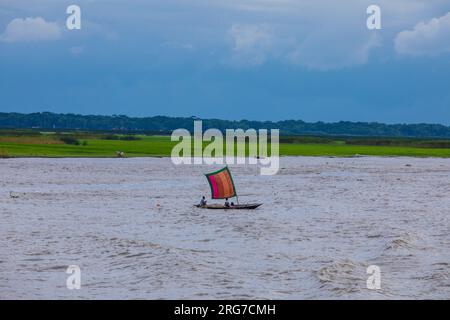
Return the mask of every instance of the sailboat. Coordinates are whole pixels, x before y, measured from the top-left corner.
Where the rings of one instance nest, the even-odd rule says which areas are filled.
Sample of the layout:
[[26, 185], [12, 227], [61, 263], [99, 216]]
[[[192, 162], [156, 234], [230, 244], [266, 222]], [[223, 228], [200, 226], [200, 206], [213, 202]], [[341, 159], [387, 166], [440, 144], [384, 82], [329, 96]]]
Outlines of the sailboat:
[[211, 189], [211, 199], [223, 199], [236, 197], [237, 203], [233, 205], [227, 206], [218, 204], [196, 205], [196, 207], [208, 209], [227, 209], [225, 210], [234, 209], [255, 209], [262, 205], [261, 203], [243, 204], [239, 204], [239, 201], [234, 184], [231, 173], [227, 166], [217, 171], [211, 173], [205, 174]]

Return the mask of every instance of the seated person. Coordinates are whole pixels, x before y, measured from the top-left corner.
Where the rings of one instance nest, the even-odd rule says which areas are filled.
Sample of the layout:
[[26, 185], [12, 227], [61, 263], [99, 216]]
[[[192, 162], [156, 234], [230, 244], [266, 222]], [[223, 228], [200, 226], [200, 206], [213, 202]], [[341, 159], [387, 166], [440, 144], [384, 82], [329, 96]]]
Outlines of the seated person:
[[227, 197], [225, 200], [225, 205], [224, 203], [225, 207], [230, 207], [230, 204]]
[[205, 198], [205, 196], [203, 196], [200, 202], [200, 206], [204, 206], [208, 203], [207, 202]]

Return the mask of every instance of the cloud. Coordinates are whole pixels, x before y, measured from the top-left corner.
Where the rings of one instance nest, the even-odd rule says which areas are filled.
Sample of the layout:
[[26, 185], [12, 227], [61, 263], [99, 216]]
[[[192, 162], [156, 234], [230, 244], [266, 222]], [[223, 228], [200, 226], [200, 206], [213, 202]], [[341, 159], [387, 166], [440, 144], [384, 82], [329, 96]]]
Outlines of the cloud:
[[61, 29], [56, 23], [52, 22], [46, 22], [43, 18], [39, 17], [34, 18], [28, 17], [24, 19], [18, 18], [14, 19], [8, 24], [4, 33], [0, 36], [0, 40], [6, 42], [17, 42], [40, 41], [47, 41], [56, 40], [61, 37]]
[[349, 25], [334, 29], [326, 28], [310, 32], [305, 35], [295, 35], [265, 23], [263, 24], [233, 24], [228, 33], [232, 39], [232, 64], [239, 66], [259, 66], [271, 60], [305, 67], [311, 69], [325, 71], [366, 64], [368, 62], [371, 50], [381, 46], [382, 38], [377, 32], [366, 32], [352, 31]]
[[[360, 1], [351, 0], [355, 5], [336, 6], [329, 0], [308, 1], [302, 2], [287, 0], [280, 1], [270, 0], [253, 0], [252, 5], [252, 10], [237, 15], [242, 21], [251, 20], [252, 24], [233, 24], [228, 33], [233, 40], [231, 52], [232, 56], [231, 60], [236, 64], [257, 66], [272, 61], [287, 64], [291, 64], [317, 70], [332, 70], [362, 65], [368, 63], [372, 50], [382, 45], [382, 33], [384, 38], [388, 36], [386, 32], [369, 31], [365, 23], [368, 16], [366, 12], [367, 6]], [[266, 13], [265, 9], [270, 9], [270, 17]]]
[[381, 46], [382, 39], [376, 32], [369, 35], [353, 35], [350, 39], [350, 36], [344, 40], [341, 33], [334, 33], [330, 30], [314, 33], [309, 36], [295, 49], [287, 55], [288, 60], [294, 64], [304, 66], [310, 69], [321, 70], [323, 71], [337, 69], [366, 64], [369, 59], [370, 51], [374, 48]]
[[406, 55], [421, 56], [433, 56], [450, 51], [450, 12], [439, 18], [433, 18], [427, 23], [421, 22], [416, 25], [413, 30], [406, 30], [398, 33], [395, 39], [395, 49], [397, 53]]
[[233, 24], [229, 30], [228, 33], [232, 40], [232, 60], [233, 64], [254, 66], [263, 64], [266, 60], [272, 48], [273, 36], [273, 30], [268, 24]]
[[[90, 53], [96, 52], [95, 48], [103, 44], [101, 37], [114, 40], [126, 48], [154, 52], [159, 56], [188, 54], [207, 64], [226, 61], [231, 65], [256, 67], [268, 63], [287, 63], [322, 70], [345, 68], [369, 63], [375, 48], [381, 45], [381, 35], [385, 44], [391, 42], [400, 31], [409, 29], [419, 21], [427, 21], [433, 17], [438, 17], [448, 11], [448, 0], [377, 0], [382, 10], [382, 31], [368, 31], [366, 27], [366, 7], [374, 2], [370, 0], [348, 0], [337, 6], [334, 0], [229, 0], [225, 1], [195, 0], [188, 2], [181, 0], [166, 1], [160, 0], [149, 1], [131, 0], [128, 8], [120, 1], [111, 1], [106, 20], [103, 6], [96, 6], [92, 0], [80, 0], [81, 7], [89, 11], [89, 22], [84, 17], [82, 32], [66, 32], [63, 37], [81, 39], [90, 49]], [[58, 26], [41, 18], [14, 19], [0, 39], [4, 41], [16, 41], [47, 40], [59, 38], [64, 29], [58, 30]], [[58, 4], [53, 0], [30, 1], [0, 0], [3, 8], [11, 12], [0, 17], [0, 25], [6, 24], [19, 14], [23, 16], [41, 16], [50, 21], [60, 21], [67, 16], [57, 8]], [[34, 22], [40, 19], [43, 25], [50, 24], [54, 30], [53, 36], [18, 36], [13, 27], [16, 22], [22, 27], [30, 20]], [[392, 55], [391, 47], [375, 51], [388, 55]], [[40, 35], [36, 28], [31, 29]]]

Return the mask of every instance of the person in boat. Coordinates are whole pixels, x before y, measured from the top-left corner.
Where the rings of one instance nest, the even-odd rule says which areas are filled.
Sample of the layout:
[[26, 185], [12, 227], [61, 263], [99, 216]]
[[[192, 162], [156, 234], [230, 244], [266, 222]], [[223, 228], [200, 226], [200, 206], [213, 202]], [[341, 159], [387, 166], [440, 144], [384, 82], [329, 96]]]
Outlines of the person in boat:
[[206, 206], [207, 202], [204, 195], [203, 197], [202, 195], [202, 199], [200, 201], [200, 206]]
[[230, 207], [230, 204], [227, 197], [225, 200], [225, 202], [224, 206], [226, 207]]

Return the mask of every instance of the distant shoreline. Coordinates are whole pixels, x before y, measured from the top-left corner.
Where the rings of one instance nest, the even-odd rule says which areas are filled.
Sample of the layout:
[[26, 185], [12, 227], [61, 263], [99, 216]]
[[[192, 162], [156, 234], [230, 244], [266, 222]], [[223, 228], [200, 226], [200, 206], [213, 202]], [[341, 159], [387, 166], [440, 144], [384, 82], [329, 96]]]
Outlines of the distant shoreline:
[[[13, 159], [96, 159], [100, 160], [105, 159], [118, 159], [116, 160], [127, 159], [152, 158], [153, 159], [171, 159], [170, 155], [164, 155], [160, 156], [154, 155], [144, 155], [142, 156], [126, 156], [121, 158], [117, 157], [109, 156], [18, 156], [0, 157], [0, 161], [4, 160]], [[449, 159], [450, 156], [426, 156], [394, 155], [364, 155], [342, 156], [318, 155], [280, 155], [279, 158], [308, 158], [306, 157], [315, 158], [344, 159], [357, 158], [401, 158], [424, 159]]]
[[201, 119], [195, 116], [187, 117], [154, 116], [148, 117], [131, 117], [124, 115], [88, 115], [45, 112], [26, 113], [0, 112], [0, 128], [13, 130], [20, 129], [50, 131], [54, 130], [63, 131], [79, 130], [84, 131], [106, 131], [125, 134], [168, 134], [179, 128], [184, 128], [192, 132], [194, 120], [202, 120], [204, 129], [214, 128], [223, 132], [227, 129], [234, 129], [241, 128], [245, 130], [251, 128], [256, 130], [261, 129], [279, 129], [282, 135], [304, 135], [378, 137], [405, 137], [428, 138], [450, 138], [450, 126], [437, 123], [401, 123], [391, 124], [375, 122], [348, 121], [328, 122], [318, 121], [309, 123], [299, 119], [291, 119], [276, 121], [246, 120]]
[[[47, 132], [12, 130], [4, 131], [0, 130], [0, 158], [119, 158], [122, 152], [124, 157], [170, 157], [174, 146], [179, 142], [171, 140], [171, 136], [132, 134], [121, 134], [90, 132]], [[363, 156], [398, 157], [417, 157], [450, 158], [450, 139], [386, 138], [357, 137], [289, 136], [280, 136], [279, 143], [279, 156], [299, 156], [340, 157], [345, 158]], [[203, 146], [207, 146], [209, 142], [205, 142]]]

